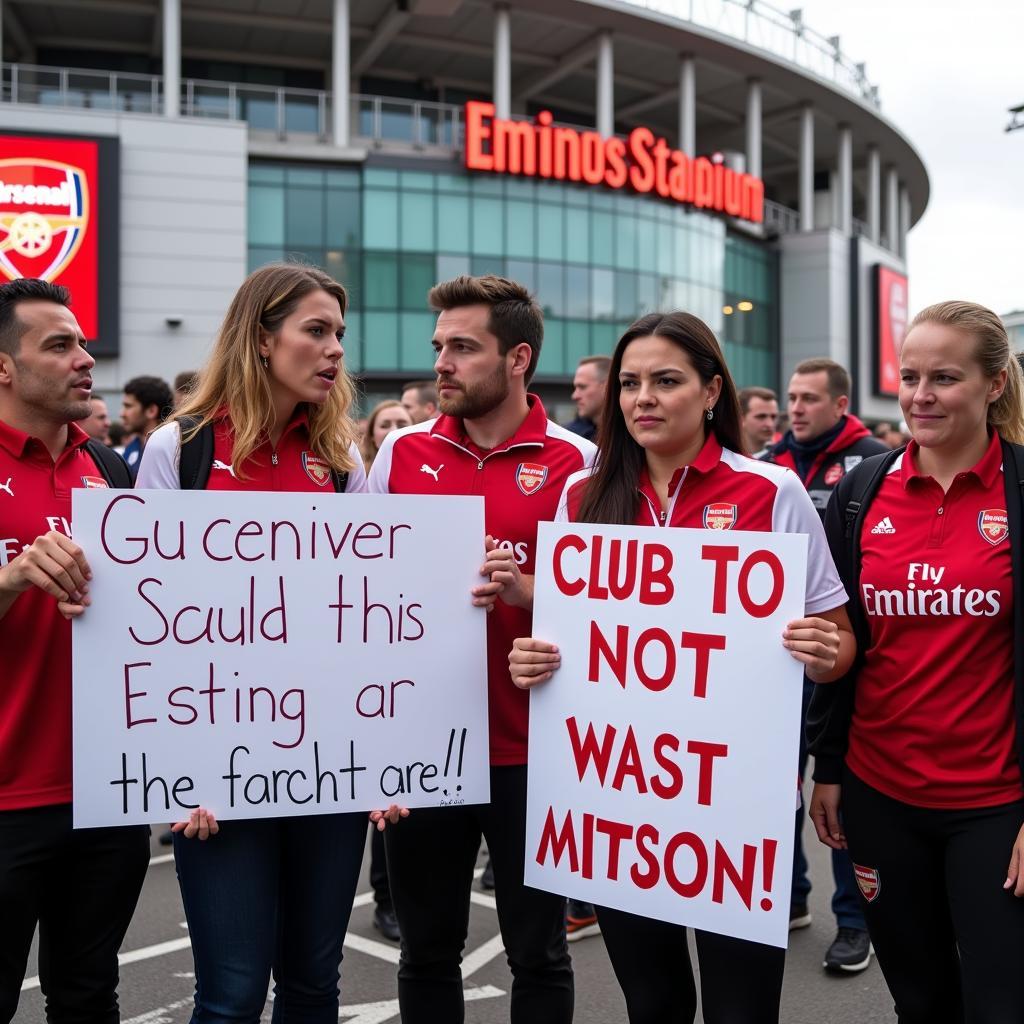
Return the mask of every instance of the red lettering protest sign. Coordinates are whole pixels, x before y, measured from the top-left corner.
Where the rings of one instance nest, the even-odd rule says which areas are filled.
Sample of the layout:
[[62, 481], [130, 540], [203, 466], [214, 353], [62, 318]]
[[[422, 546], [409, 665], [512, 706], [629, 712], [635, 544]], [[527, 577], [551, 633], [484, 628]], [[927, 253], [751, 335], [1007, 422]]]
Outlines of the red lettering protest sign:
[[785, 624], [803, 615], [807, 540], [800, 535], [699, 530], [542, 524], [539, 535], [533, 636], [558, 644], [562, 667], [531, 695], [526, 884], [598, 904], [781, 947], [787, 942], [802, 670], [781, 644]]

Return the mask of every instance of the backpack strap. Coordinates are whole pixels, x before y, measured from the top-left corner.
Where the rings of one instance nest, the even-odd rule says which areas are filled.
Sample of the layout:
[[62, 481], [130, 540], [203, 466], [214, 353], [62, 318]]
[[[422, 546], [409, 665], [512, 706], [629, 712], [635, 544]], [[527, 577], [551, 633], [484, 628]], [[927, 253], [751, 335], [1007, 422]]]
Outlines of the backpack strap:
[[179, 487], [184, 490], [200, 490], [205, 489], [213, 462], [214, 446], [214, 431], [212, 423], [207, 423], [186, 441], [184, 436], [193, 431], [200, 420], [196, 417], [187, 417], [179, 420], [180, 441], [179, 470]]
[[347, 486], [349, 476], [348, 472], [339, 473], [336, 469], [331, 469], [331, 475], [332, 483], [337, 493], [344, 493]]
[[86, 449], [103, 476], [109, 487], [119, 489], [130, 489], [134, 486], [130, 470], [122, 457], [117, 453], [96, 439], [90, 438], [86, 443]]
[[904, 452], [905, 447], [867, 458], [864, 463], [875, 463], [872, 473], [860, 472], [853, 478], [854, 490], [848, 497], [844, 510], [845, 524], [845, 535], [848, 540], [856, 536], [856, 529], [866, 512], [866, 506], [877, 492], [885, 476], [897, 458]]

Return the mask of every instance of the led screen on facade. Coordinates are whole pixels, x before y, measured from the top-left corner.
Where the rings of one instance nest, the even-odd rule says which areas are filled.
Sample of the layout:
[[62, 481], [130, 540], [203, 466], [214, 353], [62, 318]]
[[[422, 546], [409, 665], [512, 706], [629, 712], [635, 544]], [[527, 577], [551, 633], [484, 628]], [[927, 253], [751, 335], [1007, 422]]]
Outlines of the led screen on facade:
[[119, 255], [119, 144], [118, 139], [27, 134], [0, 135], [0, 281], [37, 277], [66, 286], [72, 294], [72, 308], [95, 354], [113, 355], [118, 353]]
[[875, 394], [884, 397], [898, 397], [900, 377], [899, 372], [899, 352], [906, 330], [908, 318], [908, 283], [907, 276], [878, 263], [875, 270]]

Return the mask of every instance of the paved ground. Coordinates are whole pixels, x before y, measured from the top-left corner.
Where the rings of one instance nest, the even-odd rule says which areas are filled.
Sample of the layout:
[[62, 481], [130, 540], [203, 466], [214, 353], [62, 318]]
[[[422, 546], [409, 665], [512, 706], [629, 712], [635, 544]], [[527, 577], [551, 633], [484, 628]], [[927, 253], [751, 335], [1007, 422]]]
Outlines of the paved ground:
[[[121, 994], [122, 1024], [178, 1024], [189, 1020], [194, 979], [190, 951], [171, 857], [154, 842], [153, 858], [141, 901], [122, 951]], [[834, 978], [821, 971], [821, 958], [835, 930], [828, 909], [828, 860], [823, 849], [814, 840], [808, 843], [815, 886], [811, 902], [814, 919], [811, 927], [792, 934], [784, 991], [782, 1020], [787, 1024], [894, 1024], [893, 1008], [876, 964], [861, 974]], [[382, 940], [371, 924], [373, 908], [365, 873], [345, 948], [343, 1008], [339, 1020], [355, 1024], [384, 1024], [398, 1021], [395, 976], [398, 948]], [[492, 897], [478, 890], [475, 894], [469, 941], [463, 970], [467, 1001], [466, 1024], [496, 1024], [508, 1021], [510, 976], [502, 954]], [[600, 938], [594, 936], [572, 946], [577, 981], [576, 1020], [588, 1024], [618, 1024], [625, 1021], [624, 1005]], [[45, 1024], [33, 954], [16, 1021], [20, 1024]], [[270, 1021], [270, 1002], [263, 1020]]]

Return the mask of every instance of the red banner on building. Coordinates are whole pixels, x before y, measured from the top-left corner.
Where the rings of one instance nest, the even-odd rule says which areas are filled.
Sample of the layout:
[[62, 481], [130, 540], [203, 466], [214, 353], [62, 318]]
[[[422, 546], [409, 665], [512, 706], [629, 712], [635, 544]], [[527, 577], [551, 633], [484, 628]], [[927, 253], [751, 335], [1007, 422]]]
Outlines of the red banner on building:
[[906, 276], [878, 263], [875, 268], [876, 278], [876, 320], [875, 324], [876, 350], [876, 368], [875, 393], [885, 397], [898, 397], [900, 380], [899, 365], [899, 350], [906, 332], [908, 320], [908, 281]]
[[[88, 340], [104, 342], [99, 348], [105, 352], [116, 351], [117, 339], [111, 336], [110, 325], [116, 326], [117, 225], [116, 188], [102, 188], [104, 148], [115, 147], [112, 173], [116, 175], [116, 141], [109, 140], [31, 135], [1, 135], [0, 140], [0, 280], [39, 278], [66, 286], [72, 294], [72, 308]], [[102, 280], [112, 274], [114, 282]]]

